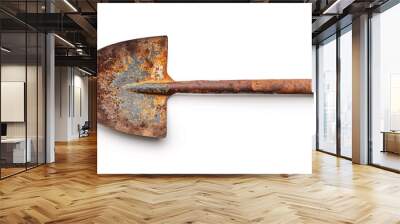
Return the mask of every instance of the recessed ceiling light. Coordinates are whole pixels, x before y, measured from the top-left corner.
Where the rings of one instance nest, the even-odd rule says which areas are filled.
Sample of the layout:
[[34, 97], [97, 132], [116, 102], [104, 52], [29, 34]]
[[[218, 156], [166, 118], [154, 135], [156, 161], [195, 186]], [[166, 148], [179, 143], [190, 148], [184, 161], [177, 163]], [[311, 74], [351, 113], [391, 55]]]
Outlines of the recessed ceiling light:
[[3, 51], [7, 53], [10, 53], [12, 51], [4, 47], [1, 47], [1, 49], [0, 47], [1, 51]]
[[74, 48], [75, 48], [75, 45], [74, 45], [70, 42], [60, 36], [56, 34], [53, 35], [68, 45]]
[[73, 11], [78, 12], [78, 10], [67, 0], [63, 0], [65, 4], [67, 4]]
[[78, 67], [78, 71], [79, 70], [84, 73], [91, 76], [92, 74], [93, 76], [93, 74]]
[[322, 14], [342, 14], [344, 9], [354, 2], [356, 0], [337, 0], [331, 4], [327, 9], [326, 8]]

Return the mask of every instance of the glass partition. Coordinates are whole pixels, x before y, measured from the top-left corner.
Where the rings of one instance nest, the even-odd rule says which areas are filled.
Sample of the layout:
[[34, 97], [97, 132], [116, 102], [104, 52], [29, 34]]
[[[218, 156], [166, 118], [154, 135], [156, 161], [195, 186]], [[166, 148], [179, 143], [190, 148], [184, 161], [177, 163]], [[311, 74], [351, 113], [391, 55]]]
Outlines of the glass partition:
[[333, 36], [324, 43], [320, 44], [318, 48], [318, 111], [318, 149], [327, 152], [336, 154], [336, 36]]
[[1, 36], [1, 88], [1, 104], [0, 108], [1, 112], [2, 137], [1, 142], [1, 174], [3, 178], [25, 170], [27, 160], [29, 163], [30, 151], [26, 151], [26, 134], [27, 132], [25, 107], [26, 91], [26, 76], [27, 72], [26, 61], [26, 32], [2, 33]]
[[38, 96], [38, 90], [37, 86], [38, 82], [38, 65], [37, 67], [38, 59], [38, 51], [37, 46], [38, 36], [36, 32], [28, 32], [27, 35], [27, 85], [26, 111], [27, 115], [27, 150], [29, 153], [29, 159], [27, 163], [27, 168], [33, 167], [37, 165], [37, 155], [38, 143], [37, 139], [38, 125], [38, 112], [38, 104], [37, 100]]
[[46, 93], [45, 89], [46, 87], [45, 80], [46, 82], [45, 75], [46, 56], [45, 47], [46, 41], [44, 33], [38, 33], [38, 49], [37, 80], [37, 126], [37, 153], [38, 153], [37, 157], [37, 161], [39, 165], [45, 163], [46, 159], [45, 150], [46, 145], [45, 144], [45, 105]]
[[[1, 50], [0, 65], [1, 97], [0, 114], [1, 128], [0, 161], [0, 178], [4, 178], [36, 166], [45, 163], [45, 61], [46, 56], [45, 51], [46, 38], [44, 34], [22, 21], [12, 17], [12, 14], [6, 14], [0, 11], [0, 44]], [[6, 7], [13, 10], [21, 16], [24, 12], [33, 13], [39, 13], [43, 12], [44, 1], [0, 1], [0, 7]]]

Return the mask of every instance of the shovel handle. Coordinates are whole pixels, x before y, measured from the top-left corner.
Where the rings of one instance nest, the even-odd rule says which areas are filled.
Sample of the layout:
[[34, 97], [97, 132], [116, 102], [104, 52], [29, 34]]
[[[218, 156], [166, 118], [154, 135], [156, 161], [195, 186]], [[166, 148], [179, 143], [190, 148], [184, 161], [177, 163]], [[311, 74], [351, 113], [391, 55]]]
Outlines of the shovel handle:
[[182, 81], [172, 82], [166, 83], [168, 91], [167, 95], [171, 95], [175, 93], [256, 93], [279, 94], [312, 94], [311, 79], [272, 79], [268, 80], [225, 80], [211, 81], [207, 80], [189, 81]]

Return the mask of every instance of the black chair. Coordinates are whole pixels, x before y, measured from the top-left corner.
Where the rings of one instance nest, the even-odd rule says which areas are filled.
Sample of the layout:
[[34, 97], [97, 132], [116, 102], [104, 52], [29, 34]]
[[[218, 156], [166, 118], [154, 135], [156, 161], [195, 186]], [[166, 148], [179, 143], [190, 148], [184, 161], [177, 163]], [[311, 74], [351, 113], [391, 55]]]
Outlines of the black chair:
[[89, 134], [90, 125], [89, 121], [85, 121], [84, 125], [80, 127], [80, 125], [78, 125], [79, 137], [79, 138], [83, 137], [87, 137]]

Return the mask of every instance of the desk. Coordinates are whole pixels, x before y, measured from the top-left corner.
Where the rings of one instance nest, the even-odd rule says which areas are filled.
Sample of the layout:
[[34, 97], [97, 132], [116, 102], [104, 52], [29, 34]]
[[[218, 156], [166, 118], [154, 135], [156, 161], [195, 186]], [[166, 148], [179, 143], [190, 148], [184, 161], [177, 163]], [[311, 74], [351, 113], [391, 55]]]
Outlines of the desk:
[[32, 142], [30, 138], [27, 138], [27, 142], [26, 153], [25, 155], [25, 138], [4, 138], [6, 139], [1, 139], [2, 151], [1, 153], [2, 159], [6, 159], [6, 163], [20, 163], [31, 162], [31, 148]]
[[384, 131], [380, 133], [383, 133], [383, 148], [382, 152], [390, 152], [400, 154], [400, 132], [398, 131]]

